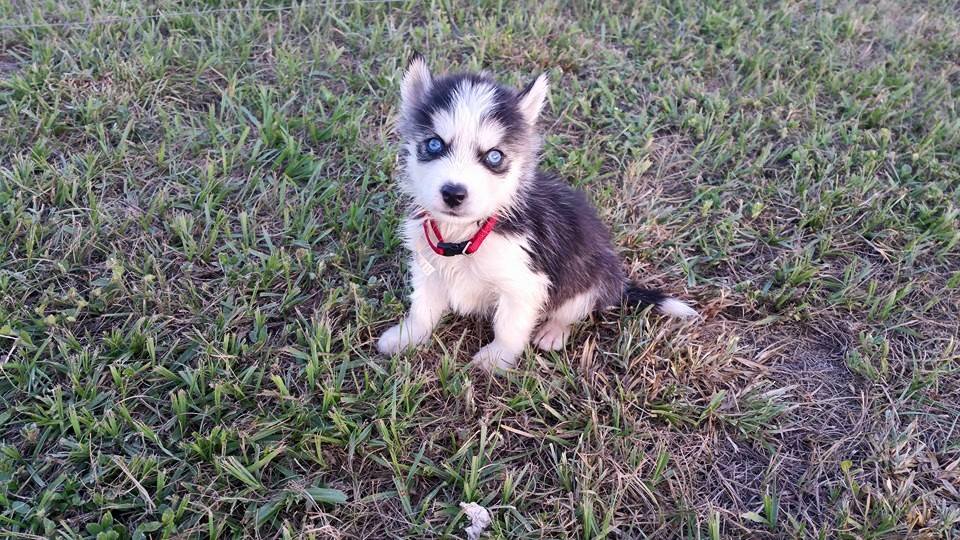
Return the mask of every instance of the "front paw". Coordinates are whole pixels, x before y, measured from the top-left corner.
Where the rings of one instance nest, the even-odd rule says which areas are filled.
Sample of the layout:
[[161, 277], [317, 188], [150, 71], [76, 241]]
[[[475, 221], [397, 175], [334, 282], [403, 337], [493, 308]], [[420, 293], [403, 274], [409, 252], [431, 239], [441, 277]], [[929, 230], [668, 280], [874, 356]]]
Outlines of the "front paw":
[[480, 349], [473, 357], [472, 363], [480, 367], [489, 372], [505, 371], [514, 367], [519, 356], [519, 352], [514, 352], [506, 349], [497, 343], [492, 342]]
[[565, 326], [547, 321], [539, 330], [533, 341], [536, 346], [544, 351], [558, 351], [563, 349], [569, 336], [570, 332], [569, 326]]
[[385, 331], [378, 340], [377, 347], [381, 354], [392, 355], [404, 350], [420, 342], [414, 339], [408, 328], [404, 328], [404, 325], [398, 324]]

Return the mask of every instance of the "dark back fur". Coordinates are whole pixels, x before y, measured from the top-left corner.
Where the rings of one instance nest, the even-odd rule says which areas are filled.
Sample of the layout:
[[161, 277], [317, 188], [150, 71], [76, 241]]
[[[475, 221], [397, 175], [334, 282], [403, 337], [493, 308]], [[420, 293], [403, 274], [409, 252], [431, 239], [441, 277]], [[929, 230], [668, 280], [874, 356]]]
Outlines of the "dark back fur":
[[609, 232], [584, 194], [549, 174], [538, 171], [526, 183], [513, 210], [497, 226], [498, 231], [523, 235], [531, 239], [530, 254], [536, 270], [545, 273], [551, 280], [550, 298], [547, 310], [555, 308], [576, 295], [596, 287], [598, 292], [597, 309], [620, 304], [626, 282], [619, 258], [613, 250]]

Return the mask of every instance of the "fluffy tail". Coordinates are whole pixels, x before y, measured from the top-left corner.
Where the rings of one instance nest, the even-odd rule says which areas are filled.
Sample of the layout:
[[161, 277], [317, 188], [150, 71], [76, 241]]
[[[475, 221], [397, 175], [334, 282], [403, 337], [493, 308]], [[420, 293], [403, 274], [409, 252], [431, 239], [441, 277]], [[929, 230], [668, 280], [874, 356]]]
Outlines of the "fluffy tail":
[[697, 312], [682, 301], [668, 296], [661, 291], [653, 289], [646, 289], [630, 284], [625, 289], [623, 299], [625, 305], [641, 307], [651, 305], [655, 306], [658, 311], [671, 317], [684, 318], [689, 318], [697, 316]]

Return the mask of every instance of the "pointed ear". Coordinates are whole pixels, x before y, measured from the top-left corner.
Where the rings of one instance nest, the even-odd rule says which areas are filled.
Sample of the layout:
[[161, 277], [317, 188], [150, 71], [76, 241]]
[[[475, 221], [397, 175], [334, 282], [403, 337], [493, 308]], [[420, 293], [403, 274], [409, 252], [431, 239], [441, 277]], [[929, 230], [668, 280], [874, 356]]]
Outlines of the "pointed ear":
[[518, 107], [521, 113], [529, 125], [535, 124], [544, 105], [549, 88], [549, 82], [546, 74], [541, 74], [525, 88], [520, 93], [517, 98]]
[[428, 67], [423, 57], [418, 53], [414, 53], [409, 63], [403, 78], [401, 86], [401, 100], [403, 109], [409, 109], [419, 104], [429, 90], [432, 85], [432, 78]]

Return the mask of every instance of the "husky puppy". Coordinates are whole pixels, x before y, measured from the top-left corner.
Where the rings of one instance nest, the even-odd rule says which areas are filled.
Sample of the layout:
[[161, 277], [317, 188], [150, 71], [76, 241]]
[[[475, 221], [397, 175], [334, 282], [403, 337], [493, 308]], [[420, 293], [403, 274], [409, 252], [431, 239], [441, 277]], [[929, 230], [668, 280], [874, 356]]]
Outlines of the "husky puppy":
[[542, 74], [520, 91], [504, 86], [484, 74], [456, 74], [433, 78], [423, 58], [416, 54], [402, 79], [399, 130], [401, 141], [401, 189], [415, 203], [401, 227], [406, 247], [411, 251], [412, 306], [402, 322], [386, 331], [378, 341], [379, 350], [388, 355], [425, 342], [446, 312], [492, 315], [495, 338], [472, 357], [475, 363], [488, 370], [512, 368], [530, 340], [542, 350], [562, 350], [574, 324], [594, 311], [625, 304], [652, 305], [667, 315], [686, 318], [697, 315], [691, 307], [656, 290], [637, 288], [627, 279], [608, 232], [585, 196], [554, 176], [537, 169], [541, 142], [536, 125], [548, 92], [548, 79]]

